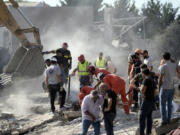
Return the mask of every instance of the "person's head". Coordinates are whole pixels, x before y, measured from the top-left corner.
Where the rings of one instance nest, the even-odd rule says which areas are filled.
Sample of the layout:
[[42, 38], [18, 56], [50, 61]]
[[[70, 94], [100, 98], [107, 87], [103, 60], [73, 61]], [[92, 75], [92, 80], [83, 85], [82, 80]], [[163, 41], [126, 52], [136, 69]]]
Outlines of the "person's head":
[[52, 62], [50, 63], [54, 65], [57, 64], [57, 59], [54, 57], [53, 57], [49, 60]]
[[90, 65], [89, 67], [88, 65], [88, 72], [92, 75], [94, 75], [96, 71], [96, 70], [95, 66]]
[[99, 59], [102, 59], [103, 57], [103, 52], [100, 52], [99, 55]]
[[105, 95], [105, 92], [110, 89], [109, 88], [105, 83], [102, 83], [99, 88], [100, 88], [102, 95]]
[[145, 69], [147, 69], [148, 68], [146, 64], [141, 64], [140, 66], [141, 72]]
[[57, 50], [56, 53], [57, 56], [62, 56], [62, 54], [61, 50]]
[[169, 52], [165, 52], [163, 55], [163, 59], [166, 61], [169, 61], [171, 58], [171, 54]]
[[45, 63], [47, 66], [48, 68], [51, 64], [51, 63], [50, 59], [46, 59], [45, 62]]
[[85, 58], [83, 54], [81, 54], [78, 58], [78, 59], [80, 63], [84, 63], [85, 62]]
[[143, 69], [142, 73], [143, 77], [148, 77], [150, 73], [149, 69], [147, 68], [145, 69]]
[[137, 49], [136, 48], [135, 53], [139, 53], [137, 54], [142, 55], [143, 54], [141, 49]]
[[90, 94], [91, 98], [95, 101], [99, 98], [98, 97], [99, 94], [97, 90], [92, 90]]
[[62, 48], [65, 50], [69, 49], [68, 48], [68, 43], [64, 42], [62, 45]]
[[145, 59], [149, 57], [148, 51], [146, 50], [143, 51], [143, 56]]
[[100, 74], [99, 72], [97, 76], [98, 80], [102, 81], [104, 79], [105, 75], [105, 73], [104, 75], [101, 71]]

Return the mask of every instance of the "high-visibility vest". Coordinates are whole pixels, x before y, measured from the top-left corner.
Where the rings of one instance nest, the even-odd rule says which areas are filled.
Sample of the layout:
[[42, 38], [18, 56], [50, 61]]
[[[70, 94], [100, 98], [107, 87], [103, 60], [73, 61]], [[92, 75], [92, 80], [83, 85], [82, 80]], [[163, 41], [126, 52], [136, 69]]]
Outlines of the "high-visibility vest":
[[83, 64], [79, 62], [78, 65], [78, 75], [80, 76], [84, 76], [89, 75], [88, 68], [89, 62], [87, 61], [86, 60]]
[[101, 60], [98, 58], [97, 57], [96, 66], [98, 68], [106, 68], [106, 64], [105, 66], [106, 63], [104, 58], [101, 59]]

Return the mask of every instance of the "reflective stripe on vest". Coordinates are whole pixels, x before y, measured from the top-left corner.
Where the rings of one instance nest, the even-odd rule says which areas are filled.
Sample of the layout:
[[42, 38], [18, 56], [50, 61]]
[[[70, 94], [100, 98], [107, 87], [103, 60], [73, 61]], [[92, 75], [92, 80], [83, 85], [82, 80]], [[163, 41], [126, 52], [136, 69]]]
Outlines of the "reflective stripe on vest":
[[89, 72], [87, 72], [88, 67], [89, 63], [88, 61], [85, 61], [83, 64], [79, 62], [78, 65], [78, 75], [80, 76], [84, 76], [89, 75]]
[[105, 61], [105, 59], [103, 57], [101, 60], [98, 58], [97, 57], [96, 66], [98, 68], [106, 68]]

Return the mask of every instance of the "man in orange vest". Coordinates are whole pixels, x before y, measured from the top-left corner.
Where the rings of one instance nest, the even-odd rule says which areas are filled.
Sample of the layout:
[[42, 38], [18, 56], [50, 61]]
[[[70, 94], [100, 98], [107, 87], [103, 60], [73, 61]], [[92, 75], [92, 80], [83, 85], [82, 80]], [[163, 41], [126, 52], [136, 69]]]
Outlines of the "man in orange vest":
[[128, 99], [126, 97], [126, 90], [125, 88], [126, 84], [124, 80], [120, 77], [114, 74], [112, 74], [104, 75], [103, 73], [99, 73], [98, 75], [98, 79], [104, 83], [118, 95], [120, 94], [121, 95], [122, 103], [123, 101], [124, 110], [126, 114], [129, 114], [129, 106]]

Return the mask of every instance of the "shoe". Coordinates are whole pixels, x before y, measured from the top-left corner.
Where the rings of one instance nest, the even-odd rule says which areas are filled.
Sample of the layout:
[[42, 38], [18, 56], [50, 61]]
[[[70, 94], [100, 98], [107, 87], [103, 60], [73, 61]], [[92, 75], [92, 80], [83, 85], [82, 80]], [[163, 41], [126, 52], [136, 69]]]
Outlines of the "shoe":
[[62, 111], [67, 110], [67, 108], [63, 106], [64, 107], [60, 107], [61, 112]]

